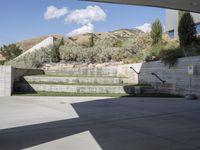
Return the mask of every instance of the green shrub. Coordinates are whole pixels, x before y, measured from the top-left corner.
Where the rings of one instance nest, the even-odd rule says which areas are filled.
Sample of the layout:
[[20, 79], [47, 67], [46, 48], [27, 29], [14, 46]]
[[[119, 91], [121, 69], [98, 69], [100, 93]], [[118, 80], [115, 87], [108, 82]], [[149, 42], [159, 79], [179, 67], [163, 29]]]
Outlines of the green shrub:
[[108, 62], [112, 60], [112, 56], [115, 49], [114, 48], [106, 47], [101, 47], [100, 54], [99, 54], [97, 62], [104, 63], [104, 62]]
[[12, 65], [13, 67], [22, 68], [32, 69], [33, 68], [38, 68], [42, 66], [44, 62], [50, 62], [50, 56], [51, 48], [50, 46], [46, 48], [41, 48], [41, 49], [31, 53], [28, 53], [23, 56], [19, 57], [15, 59], [5, 63], [6, 64], [8, 65]]
[[162, 42], [162, 38], [163, 32], [162, 25], [159, 19], [158, 19], [154, 21], [151, 27], [151, 30], [150, 35], [152, 39], [152, 45], [154, 45], [158, 44]]
[[181, 49], [185, 50], [184, 51], [185, 56], [196, 56], [200, 55], [200, 43], [197, 41], [193, 41], [192, 44]]
[[84, 55], [82, 51], [83, 48], [80, 47], [75, 45], [69, 44], [69, 45], [67, 44], [65, 45], [64, 45], [59, 48], [60, 56], [61, 59], [67, 61], [76, 61], [80, 60], [83, 56]]
[[148, 61], [146, 62], [151, 61], [155, 61], [160, 60], [161, 56], [160, 58], [160, 52], [164, 50], [165, 46], [164, 43], [160, 43], [160, 44], [150, 46], [152, 47], [146, 51], [145, 61]]
[[144, 55], [141, 51], [140, 53], [138, 53], [134, 55], [127, 58], [123, 59], [123, 62], [126, 64], [139, 63], [144, 61]]
[[113, 43], [116, 42], [109, 39], [97, 39], [95, 42], [95, 47], [107, 47], [105, 48], [109, 47], [113, 47]]
[[5, 56], [6, 60], [11, 60], [15, 58], [21, 54], [22, 54], [22, 50], [17, 46], [15, 45], [17, 44], [11, 44], [6, 46], [5, 44], [4, 46], [0, 48], [0, 53], [4, 58]]
[[112, 55], [112, 59], [115, 61], [121, 61], [126, 58], [125, 53], [123, 49], [117, 49], [119, 50], [115, 50]]
[[180, 46], [183, 48], [192, 44], [193, 41], [195, 40], [196, 30], [194, 22], [192, 15], [188, 12], [179, 12], [179, 18], [178, 33], [180, 42]]
[[89, 63], [94, 63], [99, 62], [98, 59], [99, 61], [99, 57], [101, 53], [101, 49], [99, 48], [88, 48], [83, 50], [85, 51], [83, 53], [85, 54], [83, 58], [84, 58], [83, 61]]
[[183, 52], [180, 48], [176, 48], [174, 49], [170, 49], [161, 51], [160, 55], [161, 59], [165, 64], [165, 65], [169, 65], [170, 67], [175, 65], [177, 61], [178, 58], [183, 57]]
[[0, 63], [0, 65], [4, 65], [5, 61], [3, 60], [1, 60]]
[[122, 47], [123, 46], [123, 42], [120, 40], [118, 40], [113, 43], [113, 47]]

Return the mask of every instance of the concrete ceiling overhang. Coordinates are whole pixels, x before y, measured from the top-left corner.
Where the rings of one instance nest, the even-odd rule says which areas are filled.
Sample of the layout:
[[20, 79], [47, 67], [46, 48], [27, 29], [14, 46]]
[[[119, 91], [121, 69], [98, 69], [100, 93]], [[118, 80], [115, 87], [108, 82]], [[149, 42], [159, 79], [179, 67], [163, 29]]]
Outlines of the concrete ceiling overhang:
[[149, 6], [156, 7], [167, 8], [171, 9], [182, 10], [194, 12], [200, 13], [200, 0], [82, 0], [85, 1], [101, 2], [114, 3], [123, 4], [134, 5]]

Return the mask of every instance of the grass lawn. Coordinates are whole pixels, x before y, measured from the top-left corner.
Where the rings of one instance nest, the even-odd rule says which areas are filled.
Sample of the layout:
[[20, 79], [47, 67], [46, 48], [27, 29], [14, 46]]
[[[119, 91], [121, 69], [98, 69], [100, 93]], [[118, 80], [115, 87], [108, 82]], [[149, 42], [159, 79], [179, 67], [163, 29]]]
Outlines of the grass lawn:
[[31, 76], [46, 77], [75, 77], [90, 78], [127, 78], [129, 77], [117, 76], [86, 76], [82, 75], [84, 76], [80, 75], [57, 75], [49, 74], [45, 74], [43, 75], [31, 75]]
[[128, 94], [105, 94], [107, 93], [103, 94], [89, 93], [74, 93], [58, 92], [43, 92], [31, 93], [19, 92], [15, 92], [14, 91], [13, 96], [81, 96], [98, 97], [181, 97], [183, 96], [169, 94], [161, 93], [144, 94], [139, 95], [137, 94], [130, 95]]
[[[95, 83], [72, 83], [58, 82], [46, 82], [40, 81], [42, 82], [33, 81], [27, 82], [30, 84], [40, 84], [55, 85], [70, 85], [85, 86], [135, 86], [137, 85], [129, 84], [105, 84], [101, 83], [103, 84]], [[19, 84], [24, 82], [15, 82], [15, 84]], [[146, 85], [140, 85], [143, 86], [148, 86]], [[25, 82], [24, 84], [26, 84]]]
[[95, 83], [74, 83], [58, 82], [52, 82], [36, 81], [29, 81], [28, 83], [19, 81], [20, 82], [15, 82], [15, 84], [40, 84], [55, 85], [70, 85], [74, 86], [72, 85], [81, 86], [133, 86], [133, 87], [135, 86], [148, 87], [152, 85], [144, 84], [130, 84], [126, 83], [118, 84], [113, 84], [101, 83], [103, 84]]

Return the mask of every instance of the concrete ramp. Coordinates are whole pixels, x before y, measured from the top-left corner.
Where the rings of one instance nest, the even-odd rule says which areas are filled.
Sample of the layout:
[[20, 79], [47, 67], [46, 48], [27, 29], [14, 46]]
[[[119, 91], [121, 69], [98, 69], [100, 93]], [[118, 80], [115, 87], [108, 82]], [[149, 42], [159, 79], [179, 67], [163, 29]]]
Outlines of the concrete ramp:
[[54, 41], [54, 38], [53, 37], [49, 37], [47, 38], [41, 42], [31, 48], [17, 57], [13, 60], [15, 60], [18, 59], [27, 54], [30, 53], [34, 52], [42, 48], [44, 48], [48, 46], [53, 45]]

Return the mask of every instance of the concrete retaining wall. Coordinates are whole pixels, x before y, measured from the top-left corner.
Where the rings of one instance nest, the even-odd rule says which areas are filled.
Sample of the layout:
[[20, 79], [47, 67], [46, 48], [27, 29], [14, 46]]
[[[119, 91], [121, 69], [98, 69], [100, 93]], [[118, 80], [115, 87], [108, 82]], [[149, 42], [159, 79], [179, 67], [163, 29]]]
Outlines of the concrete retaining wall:
[[[91, 68], [86, 68], [85, 73], [81, 72], [81, 69], [77, 70], [66, 70], [67, 73], [75, 75], [79, 74], [86, 75], [99, 75], [126, 76], [131, 78], [136, 83], [145, 83], [153, 85], [158, 91], [177, 94], [184, 95], [189, 93], [189, 77], [187, 72], [189, 64], [193, 64], [195, 73], [192, 78], [192, 85], [191, 89], [192, 93], [200, 97], [200, 56], [196, 56], [198, 57], [194, 57], [180, 58], [176, 66], [170, 68], [166, 66], [160, 61], [153, 62], [140, 64], [136, 64], [116, 66], [111, 67]], [[12, 70], [11, 66], [0, 66], [0, 95], [7, 96], [11, 95], [12, 90], [13, 80], [18, 80], [21, 75], [27, 75], [27, 70], [16, 69]], [[166, 80], [166, 84], [162, 84], [156, 77], [151, 74], [156, 72], [161, 79]], [[139, 76], [129, 67], [132, 67], [139, 72], [140, 72]]]
[[116, 84], [133, 83], [131, 82], [133, 81], [128, 78], [120, 78], [114, 77], [116, 78], [106, 77], [75, 77], [56, 77], [40, 76], [25, 76], [24, 79], [25, 81], [30, 82], [43, 82], [60, 83], [69, 83], [86, 84], [84, 85], [91, 84]]
[[[199, 56], [197, 57], [193, 57], [181, 58], [176, 65], [176, 66], [169, 68], [170, 67], [164, 65], [161, 61], [146, 63], [141, 64], [140, 71], [141, 73], [138, 78], [140, 83], [147, 83], [152, 85], [157, 88], [160, 92], [172, 93], [176, 94], [185, 95], [189, 93], [189, 86], [190, 78], [188, 74], [188, 65], [193, 63], [194, 67], [194, 74], [192, 77], [192, 84], [191, 88], [192, 94], [194, 94], [200, 97], [200, 58]], [[156, 77], [152, 75], [152, 73], [156, 73], [161, 79], [166, 81], [166, 83], [162, 84]]]
[[38, 50], [42, 48], [44, 48], [50, 45], [53, 45], [54, 41], [54, 38], [53, 37], [49, 37], [47, 38], [33, 47], [28, 50], [17, 57], [14, 59], [17, 59], [27, 54], [27, 53], [31, 53]]
[[[109, 66], [101, 67], [93, 67], [73, 68], [66, 69], [60, 70], [45, 70], [45, 74], [58, 75], [70, 75], [77, 76], [75, 75], [82, 76], [109, 76], [124, 77], [128, 77], [133, 80], [131, 81], [134, 83], [138, 83], [138, 78], [137, 74], [135, 74], [133, 70], [132, 70], [129, 68], [133, 66], [133, 64], [129, 64], [129, 65]], [[134, 64], [134, 67], [135, 65], [137, 71], [139, 71], [141, 66], [141, 64]]]
[[40, 69], [27, 69], [13, 68], [14, 80], [15, 81], [19, 81], [21, 77], [31, 75], [43, 75], [44, 73], [44, 71]]
[[40, 91], [53, 92], [62, 92], [79, 93], [117, 93], [115, 94], [119, 93], [123, 94], [128, 93], [134, 93], [134, 87], [130, 87], [116, 86], [87, 86], [69, 85], [63, 85], [39, 84], [24, 84], [18, 83], [20, 84], [15, 84], [15, 88], [20, 92], [20, 91], [25, 92], [36, 92]]
[[11, 96], [12, 94], [14, 81], [19, 81], [20, 77], [24, 76], [25, 75], [29, 75], [44, 74], [44, 71], [43, 70], [27, 69], [23, 69], [13, 68], [10, 66], [0, 66], [0, 96]]
[[11, 96], [13, 87], [13, 74], [12, 76], [13, 71], [11, 66], [0, 66], [0, 96]]

